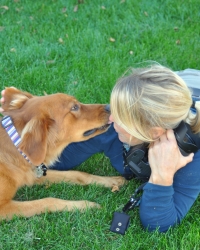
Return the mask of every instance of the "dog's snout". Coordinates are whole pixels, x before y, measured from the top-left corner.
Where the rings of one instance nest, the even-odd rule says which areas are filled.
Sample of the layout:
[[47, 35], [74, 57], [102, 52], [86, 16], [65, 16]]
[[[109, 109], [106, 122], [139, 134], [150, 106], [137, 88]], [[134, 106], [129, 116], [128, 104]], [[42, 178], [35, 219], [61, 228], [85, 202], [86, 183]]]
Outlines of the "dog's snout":
[[109, 113], [110, 113], [110, 104], [108, 104], [105, 106], [105, 110]]

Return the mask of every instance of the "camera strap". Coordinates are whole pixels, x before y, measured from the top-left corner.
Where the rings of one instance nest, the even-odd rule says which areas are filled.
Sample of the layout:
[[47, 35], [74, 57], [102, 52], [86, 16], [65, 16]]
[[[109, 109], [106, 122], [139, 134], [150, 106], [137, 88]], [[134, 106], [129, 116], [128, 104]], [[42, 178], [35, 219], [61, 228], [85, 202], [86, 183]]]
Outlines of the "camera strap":
[[140, 205], [141, 195], [139, 194], [143, 191], [143, 187], [147, 184], [145, 183], [144, 183], [138, 187], [130, 198], [126, 205], [123, 207], [122, 212], [114, 212], [114, 213], [110, 229], [112, 232], [124, 235], [130, 224], [130, 216], [126, 213], [129, 211]]
[[143, 191], [143, 187], [148, 183], [146, 182], [144, 183], [137, 188], [134, 193], [130, 198], [126, 205], [124, 206], [122, 210], [124, 211], [122, 212], [127, 212], [131, 210], [135, 207], [138, 207], [140, 204], [141, 197], [140, 193]]

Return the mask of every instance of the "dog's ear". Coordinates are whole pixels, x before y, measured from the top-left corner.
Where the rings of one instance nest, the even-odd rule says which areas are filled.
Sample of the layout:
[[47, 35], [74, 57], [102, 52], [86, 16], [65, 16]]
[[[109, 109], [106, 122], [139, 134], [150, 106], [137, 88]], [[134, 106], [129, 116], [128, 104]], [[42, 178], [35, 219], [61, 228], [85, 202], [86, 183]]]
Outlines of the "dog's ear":
[[27, 100], [33, 97], [34, 96], [27, 92], [23, 92], [16, 88], [12, 87], [7, 87], [6, 89], [5, 87], [4, 98], [4, 103], [2, 103], [2, 108], [6, 111], [17, 109], [21, 108]]
[[41, 116], [39, 117], [35, 117], [30, 120], [26, 125], [22, 132], [21, 136], [22, 140], [19, 146], [19, 148], [22, 152], [26, 154], [29, 159], [33, 164], [37, 166], [44, 162], [45, 156], [46, 156], [48, 140], [48, 135], [52, 125], [53, 125], [54, 121], [51, 119], [47, 117], [39, 115]]

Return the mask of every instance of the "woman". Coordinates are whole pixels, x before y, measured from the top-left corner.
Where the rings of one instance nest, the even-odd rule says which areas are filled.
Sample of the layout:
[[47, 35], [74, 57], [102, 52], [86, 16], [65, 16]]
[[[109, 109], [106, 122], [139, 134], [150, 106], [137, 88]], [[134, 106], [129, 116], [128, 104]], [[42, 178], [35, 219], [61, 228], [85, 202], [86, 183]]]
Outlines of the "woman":
[[134, 71], [130, 76], [120, 79], [115, 86], [111, 94], [111, 115], [110, 119], [114, 124], [114, 128], [118, 134], [119, 140], [130, 145], [140, 144], [144, 142], [150, 143], [149, 156], [149, 161], [151, 169], [151, 175], [149, 180], [143, 189], [144, 190], [140, 206], [140, 216], [142, 224], [150, 230], [154, 230], [158, 227], [161, 232], [165, 231], [170, 227], [180, 222], [186, 214], [198, 196], [200, 189], [200, 171], [199, 166], [200, 152], [196, 153], [193, 160], [193, 153], [186, 157], [182, 156], [177, 145], [175, 137], [172, 129], [176, 128], [182, 120], [187, 121], [191, 126], [194, 133], [200, 132], [200, 108], [196, 106], [196, 115], [194, 115], [190, 109], [192, 105], [191, 93], [183, 80], [177, 74], [166, 68], [159, 66], [154, 66], [149, 68], [132, 70]]
[[124, 172], [122, 150], [123, 152], [123, 143], [130, 145], [130, 146], [146, 142], [150, 143], [149, 156], [149, 161], [151, 169], [151, 175], [149, 181], [145, 186], [140, 205], [140, 215], [141, 221], [144, 227], [151, 231], [157, 228], [162, 232], [166, 231], [171, 227], [181, 222], [199, 195], [200, 187], [200, 170], [199, 166], [200, 158], [200, 151], [185, 157], [181, 155], [172, 129], [176, 128], [182, 120], [187, 121], [191, 126], [194, 133], [200, 132], [199, 105], [195, 105], [196, 111], [196, 115], [192, 114], [190, 110], [192, 103], [191, 93], [182, 78], [190, 82], [191, 80], [200, 82], [200, 72], [193, 70], [186, 70], [175, 73], [169, 69], [158, 65], [147, 68], [133, 70], [132, 74], [119, 80], [113, 89], [111, 96], [111, 113], [110, 120], [113, 126], [105, 133], [82, 143], [74, 143], [68, 146], [63, 153], [59, 161], [53, 168], [63, 170], [69, 169], [78, 165], [95, 153], [100, 152], [104, 152], [106, 156], [110, 158], [111, 163], [120, 174], [129, 177], [130, 172]]

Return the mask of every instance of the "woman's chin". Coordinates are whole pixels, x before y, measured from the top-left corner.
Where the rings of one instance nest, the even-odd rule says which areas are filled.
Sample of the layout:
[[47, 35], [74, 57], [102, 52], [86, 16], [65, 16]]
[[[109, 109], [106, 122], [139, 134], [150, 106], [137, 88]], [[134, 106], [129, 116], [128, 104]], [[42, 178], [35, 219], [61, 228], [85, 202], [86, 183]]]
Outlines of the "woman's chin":
[[118, 134], [118, 139], [123, 143], [129, 143], [125, 140], [127, 139], [122, 136]]

